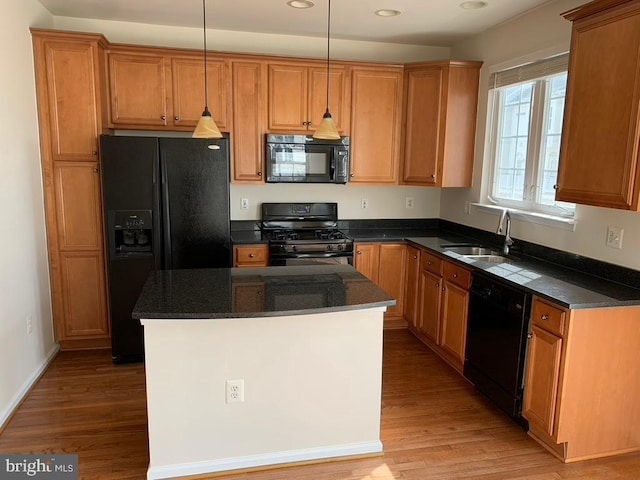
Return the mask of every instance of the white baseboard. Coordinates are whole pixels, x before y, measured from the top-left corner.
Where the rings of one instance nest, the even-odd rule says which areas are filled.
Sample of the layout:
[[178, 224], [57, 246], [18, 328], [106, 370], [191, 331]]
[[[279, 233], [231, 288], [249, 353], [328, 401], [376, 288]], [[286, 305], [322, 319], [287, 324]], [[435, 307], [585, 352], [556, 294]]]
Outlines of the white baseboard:
[[184, 476], [189, 476], [251, 468], [270, 465], [285, 464], [347, 456], [351, 456], [380, 453], [384, 450], [381, 441], [373, 441], [360, 443], [296, 450], [281, 452], [230, 458], [216, 460], [159, 466], [150, 465], [147, 474], [147, 480], [158, 480]]
[[14, 412], [19, 406], [25, 397], [41, 376], [55, 357], [61, 347], [56, 343], [50, 350], [40, 364], [30, 376], [22, 385], [11, 399], [9, 403], [0, 413], [0, 432], [4, 427], [6, 422], [10, 419]]

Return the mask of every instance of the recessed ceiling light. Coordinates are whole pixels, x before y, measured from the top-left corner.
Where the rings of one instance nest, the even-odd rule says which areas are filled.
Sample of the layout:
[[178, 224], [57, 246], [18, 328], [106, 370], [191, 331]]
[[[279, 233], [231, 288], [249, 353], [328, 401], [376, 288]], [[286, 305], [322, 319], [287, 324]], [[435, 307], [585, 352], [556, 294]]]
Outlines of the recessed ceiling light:
[[299, 9], [303, 9], [310, 8], [314, 6], [314, 2], [313, 2], [309, 0], [290, 0], [286, 3], [291, 7]]
[[400, 11], [391, 9], [381, 9], [376, 11], [375, 10], [375, 14], [382, 17], [391, 17], [400, 15], [401, 13]]
[[486, 7], [489, 3], [485, 1], [464, 1], [459, 5], [461, 8], [470, 10], [479, 9]]

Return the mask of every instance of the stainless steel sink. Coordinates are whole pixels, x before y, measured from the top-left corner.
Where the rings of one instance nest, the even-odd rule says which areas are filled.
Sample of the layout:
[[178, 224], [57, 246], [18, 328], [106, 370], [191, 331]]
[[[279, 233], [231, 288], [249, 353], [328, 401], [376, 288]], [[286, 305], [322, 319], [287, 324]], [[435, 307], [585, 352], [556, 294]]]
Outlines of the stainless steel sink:
[[444, 250], [464, 256], [500, 256], [500, 252], [489, 248], [477, 246], [451, 246], [453, 247], [442, 246]]
[[483, 261], [490, 263], [507, 263], [511, 262], [511, 259], [501, 255], [497, 254], [492, 254], [488, 255], [462, 255], [466, 258]]

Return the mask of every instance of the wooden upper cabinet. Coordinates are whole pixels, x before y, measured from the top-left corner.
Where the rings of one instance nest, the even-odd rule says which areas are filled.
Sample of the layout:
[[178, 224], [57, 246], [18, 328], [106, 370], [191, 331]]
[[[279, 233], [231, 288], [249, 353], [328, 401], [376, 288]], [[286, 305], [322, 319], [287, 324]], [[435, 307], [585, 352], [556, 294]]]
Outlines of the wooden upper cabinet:
[[[172, 83], [172, 100], [173, 112], [172, 123], [177, 126], [184, 126], [195, 127], [200, 119], [204, 106], [205, 87], [204, 82], [204, 64], [202, 59], [173, 57], [171, 61]], [[230, 121], [231, 117], [230, 113], [231, 79], [229, 61], [223, 59], [207, 58], [208, 106], [213, 118], [220, 130], [228, 131], [231, 125]]]
[[53, 167], [54, 187], [54, 194], [56, 207], [58, 246], [61, 251], [74, 251], [87, 250], [98, 251], [103, 248], [100, 182], [98, 163], [58, 162]]
[[121, 53], [109, 53], [109, 81], [111, 116], [111, 121], [114, 126], [130, 125], [135, 126], [156, 126], [163, 127], [167, 125], [167, 95], [168, 91], [165, 62], [165, 58], [159, 55]]
[[[640, 55], [640, 2], [599, 1], [564, 15], [573, 23], [566, 102], [556, 196], [557, 200], [614, 208], [639, 210], [640, 170], [638, 163], [640, 136]], [[607, 9], [613, 3], [617, 6]]]
[[407, 66], [405, 70], [404, 110], [405, 114], [405, 136], [401, 183], [405, 184], [446, 187], [470, 187], [472, 180], [480, 62], [467, 62], [452, 61]]
[[52, 160], [97, 160], [98, 150], [97, 139], [100, 132], [101, 102], [101, 95], [97, 86], [101, 84], [99, 67], [100, 55], [97, 41], [67, 40], [34, 36], [36, 47], [36, 61], [44, 63], [37, 66], [38, 71], [45, 73], [37, 77], [37, 85], [40, 95], [47, 98], [48, 122], [48, 130], [50, 142]]
[[[290, 132], [313, 133], [320, 123], [325, 112], [327, 99], [326, 67], [321, 67], [318, 63], [313, 65], [294, 63], [269, 63], [268, 68], [269, 96], [268, 129], [276, 131], [280, 130]], [[349, 108], [348, 95], [348, 75], [346, 66], [335, 65], [330, 68], [330, 79], [329, 104], [331, 112], [339, 132], [346, 134], [348, 127]]]
[[400, 149], [402, 91], [403, 77], [402, 68], [388, 67], [373, 68], [353, 67], [351, 78], [351, 182], [393, 184], [398, 182], [398, 164]]
[[266, 62], [254, 61], [232, 61], [232, 105], [234, 132], [232, 136], [233, 148], [233, 166], [232, 174], [233, 182], [252, 183], [264, 183], [263, 167], [264, 157], [264, 140], [266, 112]]

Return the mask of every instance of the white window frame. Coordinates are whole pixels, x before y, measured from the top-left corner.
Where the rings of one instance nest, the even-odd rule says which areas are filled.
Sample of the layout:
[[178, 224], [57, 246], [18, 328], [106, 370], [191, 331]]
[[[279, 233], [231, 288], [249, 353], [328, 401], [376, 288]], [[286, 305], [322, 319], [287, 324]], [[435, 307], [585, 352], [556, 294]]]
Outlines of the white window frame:
[[[575, 204], [546, 205], [538, 202], [543, 164], [541, 157], [547, 118], [546, 111], [549, 101], [546, 90], [548, 78], [566, 72], [568, 63], [568, 55], [564, 54], [513, 68], [492, 73], [489, 84], [487, 129], [486, 134], [487, 155], [485, 155], [485, 161], [489, 166], [488, 202], [502, 208], [516, 209], [520, 211], [570, 218], [575, 216]], [[500, 94], [502, 89], [533, 82], [533, 88], [527, 150], [527, 159], [525, 167], [524, 192], [524, 199], [521, 201], [496, 197], [494, 193], [497, 183], [496, 179], [498, 144], [500, 129], [503, 98]]]

